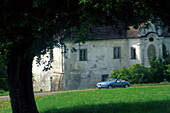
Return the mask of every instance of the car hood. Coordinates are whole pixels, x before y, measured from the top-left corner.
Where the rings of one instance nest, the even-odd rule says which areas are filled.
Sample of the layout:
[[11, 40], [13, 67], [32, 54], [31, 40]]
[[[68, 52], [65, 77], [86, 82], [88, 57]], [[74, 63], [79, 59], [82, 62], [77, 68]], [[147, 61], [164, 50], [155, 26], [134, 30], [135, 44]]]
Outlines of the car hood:
[[104, 82], [100, 82], [97, 84], [109, 84], [114, 82], [105, 81]]

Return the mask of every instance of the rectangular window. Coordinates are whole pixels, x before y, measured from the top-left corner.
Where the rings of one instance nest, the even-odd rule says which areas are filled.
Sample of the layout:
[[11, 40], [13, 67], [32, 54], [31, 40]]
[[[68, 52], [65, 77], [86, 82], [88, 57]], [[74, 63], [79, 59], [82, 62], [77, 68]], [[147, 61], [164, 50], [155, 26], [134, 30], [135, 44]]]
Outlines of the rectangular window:
[[80, 49], [80, 54], [79, 52], [80, 60], [81, 61], [87, 61], [87, 49]]
[[106, 79], [110, 76], [108, 74], [104, 74], [103, 76], [102, 74], [102, 81], [106, 81]]
[[121, 48], [119, 47], [114, 47], [114, 59], [118, 59], [121, 58]]
[[132, 47], [131, 48], [131, 59], [136, 59], [136, 48]]

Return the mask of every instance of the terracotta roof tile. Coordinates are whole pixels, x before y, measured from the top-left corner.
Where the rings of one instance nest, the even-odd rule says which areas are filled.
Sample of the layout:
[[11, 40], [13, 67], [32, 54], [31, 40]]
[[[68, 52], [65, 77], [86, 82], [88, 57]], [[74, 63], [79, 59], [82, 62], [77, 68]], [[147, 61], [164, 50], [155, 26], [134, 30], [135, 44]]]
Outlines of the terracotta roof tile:
[[127, 37], [129, 38], [136, 37], [140, 37], [139, 31], [139, 27], [138, 29], [134, 29], [133, 26], [128, 27], [131, 29], [127, 31]]

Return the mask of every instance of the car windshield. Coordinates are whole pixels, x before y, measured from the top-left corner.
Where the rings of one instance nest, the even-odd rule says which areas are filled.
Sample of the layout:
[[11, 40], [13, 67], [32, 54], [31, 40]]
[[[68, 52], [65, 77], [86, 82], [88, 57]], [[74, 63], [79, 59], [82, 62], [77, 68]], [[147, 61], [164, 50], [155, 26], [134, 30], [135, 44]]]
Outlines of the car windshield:
[[118, 79], [114, 78], [111, 78], [106, 81], [113, 82], [114, 82]]

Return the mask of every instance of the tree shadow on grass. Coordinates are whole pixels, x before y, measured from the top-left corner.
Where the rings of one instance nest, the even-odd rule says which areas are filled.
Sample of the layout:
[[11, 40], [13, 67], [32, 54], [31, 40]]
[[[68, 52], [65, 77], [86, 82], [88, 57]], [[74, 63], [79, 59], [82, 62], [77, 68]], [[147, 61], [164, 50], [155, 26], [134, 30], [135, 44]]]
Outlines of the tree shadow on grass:
[[75, 106], [71, 108], [55, 109], [51, 109], [47, 111], [40, 113], [170, 113], [170, 100], [167, 100], [163, 101], [153, 101], [149, 102], [129, 103], [116, 103], [104, 104], [92, 105], [76, 106]]

